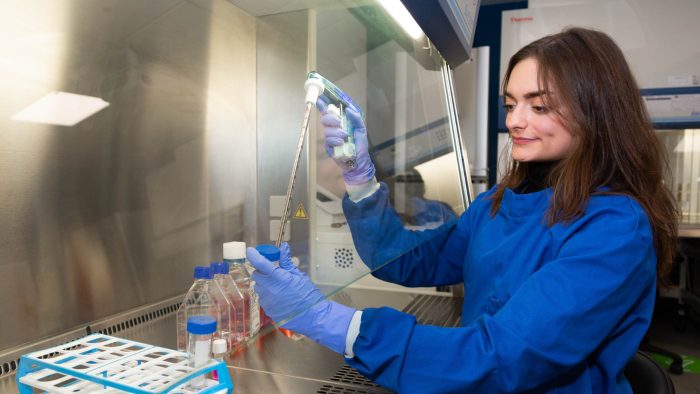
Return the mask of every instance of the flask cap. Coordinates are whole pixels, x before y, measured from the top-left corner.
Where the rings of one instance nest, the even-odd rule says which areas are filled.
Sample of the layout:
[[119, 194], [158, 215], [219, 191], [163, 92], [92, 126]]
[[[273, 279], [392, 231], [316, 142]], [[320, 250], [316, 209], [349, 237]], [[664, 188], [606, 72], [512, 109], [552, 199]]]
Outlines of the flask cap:
[[198, 266], [194, 268], [194, 278], [197, 279], [212, 279], [212, 273], [209, 267], [203, 266]]
[[226, 353], [228, 349], [226, 340], [224, 339], [215, 339], [212, 343], [212, 353], [215, 354], [219, 354]]
[[271, 244], [262, 244], [257, 246], [256, 245], [256, 250], [264, 257], [273, 262], [280, 260], [280, 249], [275, 246]]
[[227, 260], [231, 260], [246, 259], [246, 242], [239, 242], [235, 241], [233, 242], [228, 242], [223, 244], [223, 258]]
[[210, 316], [194, 316], [187, 319], [187, 329], [188, 333], [196, 334], [201, 335], [213, 334], [216, 330], [216, 319]]

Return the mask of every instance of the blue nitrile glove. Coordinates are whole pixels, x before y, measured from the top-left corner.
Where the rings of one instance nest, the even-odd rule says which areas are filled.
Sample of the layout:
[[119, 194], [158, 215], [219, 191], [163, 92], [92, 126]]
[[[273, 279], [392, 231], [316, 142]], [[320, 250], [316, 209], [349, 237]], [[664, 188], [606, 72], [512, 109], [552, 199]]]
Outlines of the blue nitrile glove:
[[321, 292], [310, 280], [307, 275], [294, 266], [288, 244], [283, 242], [280, 247], [281, 253], [279, 266], [275, 266], [255, 249], [251, 247], [247, 247], [247, 258], [256, 270], [252, 273], [252, 278], [255, 283], [254, 290], [259, 294], [259, 301], [266, 314], [277, 322], [291, 317], [282, 327], [304, 335], [340, 354], [344, 354], [347, 331], [355, 309], [333, 302], [326, 300]]
[[[335, 160], [337, 164], [341, 167], [345, 181], [348, 185], [359, 185], [366, 184], [374, 178], [375, 174], [375, 168], [368, 153], [368, 143], [365, 125], [360, 114], [351, 108], [346, 108], [345, 111], [348, 121], [348, 127], [354, 130], [354, 140], [356, 155], [355, 166], [351, 169], [343, 160]], [[317, 103], [317, 107], [322, 114], [321, 123], [323, 127], [325, 138], [325, 148], [328, 155], [333, 159], [333, 151], [335, 146], [342, 146], [348, 133], [342, 129], [340, 117], [332, 113], [327, 113], [327, 105], [320, 97]]]

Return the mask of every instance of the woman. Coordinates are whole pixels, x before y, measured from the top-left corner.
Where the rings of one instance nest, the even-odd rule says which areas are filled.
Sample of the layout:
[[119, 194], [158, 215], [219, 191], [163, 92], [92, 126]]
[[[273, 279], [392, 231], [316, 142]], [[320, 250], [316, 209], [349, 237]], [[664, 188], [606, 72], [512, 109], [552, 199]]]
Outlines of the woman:
[[[652, 313], [657, 283], [665, 281], [674, 257], [677, 214], [673, 198], [663, 184], [663, 151], [653, 132], [636, 83], [620, 49], [607, 35], [593, 30], [571, 28], [528, 44], [510, 59], [503, 86], [506, 123], [512, 142], [512, 165], [500, 184], [477, 197], [455, 226], [443, 226], [425, 240], [425, 233], [401, 229], [388, 202], [386, 186], [377, 184], [370, 160], [359, 160], [357, 168], [344, 168], [349, 191], [343, 205], [360, 255], [371, 267], [387, 246], [374, 242], [380, 230], [402, 245], [417, 245], [399, 259], [373, 272], [379, 278], [408, 286], [430, 286], [465, 282], [465, 296], [460, 329], [417, 325], [414, 317], [388, 308], [355, 310], [326, 300], [290, 262], [275, 268], [251, 250], [248, 258], [259, 271], [254, 276], [264, 309], [274, 308], [273, 318], [284, 318], [297, 311], [305, 311], [284, 325], [344, 354], [347, 363], [378, 383], [399, 392], [516, 392], [627, 393], [632, 391], [623, 373], [647, 329]], [[325, 114], [323, 120], [328, 144], [333, 146], [342, 135], [337, 118]], [[294, 293], [302, 299], [279, 306], [275, 303]]]

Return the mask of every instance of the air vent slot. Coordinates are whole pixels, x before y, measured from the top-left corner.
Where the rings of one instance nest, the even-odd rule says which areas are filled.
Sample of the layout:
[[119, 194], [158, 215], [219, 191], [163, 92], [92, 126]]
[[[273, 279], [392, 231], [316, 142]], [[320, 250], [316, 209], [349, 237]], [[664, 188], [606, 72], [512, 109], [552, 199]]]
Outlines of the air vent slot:
[[346, 269], [353, 268], [355, 264], [354, 251], [349, 248], [341, 247], [339, 248], [335, 248], [335, 252], [334, 257], [335, 265], [337, 268]]

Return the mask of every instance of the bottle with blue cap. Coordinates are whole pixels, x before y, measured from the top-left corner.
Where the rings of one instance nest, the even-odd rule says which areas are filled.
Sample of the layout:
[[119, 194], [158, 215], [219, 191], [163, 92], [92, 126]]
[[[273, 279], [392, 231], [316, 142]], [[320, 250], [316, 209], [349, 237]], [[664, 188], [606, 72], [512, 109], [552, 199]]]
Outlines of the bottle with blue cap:
[[210, 268], [214, 275], [214, 281], [221, 289], [225, 295], [230, 305], [231, 327], [231, 332], [228, 339], [228, 347], [229, 351], [242, 344], [245, 339], [245, 325], [244, 298], [242, 293], [234, 281], [229, 274], [229, 263], [225, 262], [212, 262]]
[[231, 324], [231, 306], [222, 290], [213, 280], [213, 274], [210, 267], [202, 266], [194, 267], [194, 282], [187, 293], [177, 312], [176, 318], [177, 322], [177, 349], [180, 351], [187, 351], [188, 345], [187, 324], [189, 317], [196, 316], [209, 316], [215, 319], [218, 327], [214, 337], [224, 339], [230, 342]]
[[[211, 345], [212, 339], [217, 329], [217, 320], [210, 316], [192, 316], [187, 319], [188, 346], [187, 350], [189, 358], [189, 366], [194, 369], [197, 369], [207, 365], [211, 359]], [[188, 385], [188, 389], [193, 390], [200, 390], [207, 387], [206, 375], [199, 375], [191, 380]]]
[[[270, 244], [260, 244], [254, 248], [264, 257], [270, 261], [275, 265], [278, 266], [281, 253], [279, 248], [274, 245]], [[274, 323], [272, 319], [265, 314], [264, 309], [260, 308], [261, 326], [266, 326], [266, 325]]]
[[223, 243], [223, 260], [229, 264], [229, 274], [243, 295], [244, 301], [244, 337], [248, 338], [256, 335], [260, 327], [260, 310], [258, 294], [253, 290], [251, 277], [246, 266], [246, 242], [234, 242]]

